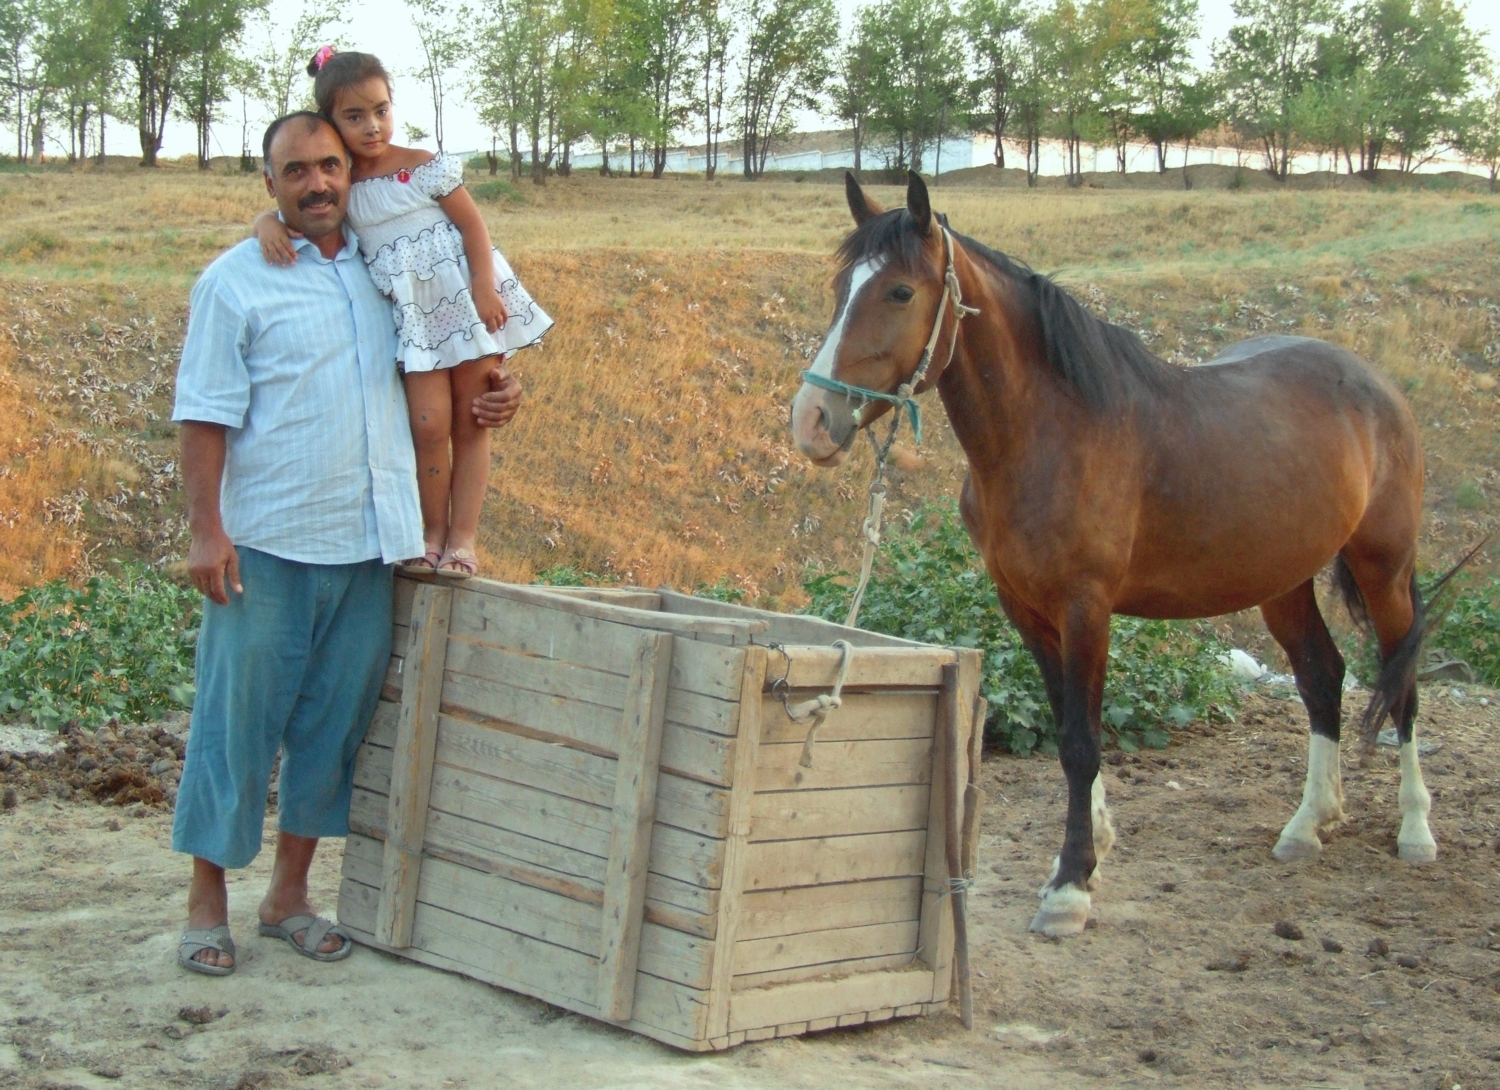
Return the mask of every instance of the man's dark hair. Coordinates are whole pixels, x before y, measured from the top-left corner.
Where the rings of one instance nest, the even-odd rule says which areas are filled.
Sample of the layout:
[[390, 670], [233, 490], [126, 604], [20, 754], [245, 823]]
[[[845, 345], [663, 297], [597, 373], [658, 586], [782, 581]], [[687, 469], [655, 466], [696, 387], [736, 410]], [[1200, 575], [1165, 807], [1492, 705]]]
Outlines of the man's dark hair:
[[[298, 119], [305, 123], [307, 132], [312, 132], [318, 126], [327, 125], [333, 128], [332, 121], [315, 111], [301, 110], [287, 114], [272, 121], [265, 131], [263, 142], [263, 171], [268, 176], [273, 176], [271, 161], [271, 146], [276, 135], [284, 124]], [[338, 135], [335, 127], [335, 135]]]

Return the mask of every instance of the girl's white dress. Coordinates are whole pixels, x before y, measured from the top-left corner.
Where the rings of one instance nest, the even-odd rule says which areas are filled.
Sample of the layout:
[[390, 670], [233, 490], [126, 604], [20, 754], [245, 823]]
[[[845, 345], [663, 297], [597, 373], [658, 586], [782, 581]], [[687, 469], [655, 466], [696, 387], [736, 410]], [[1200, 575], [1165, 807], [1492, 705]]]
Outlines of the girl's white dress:
[[490, 355], [503, 355], [538, 342], [554, 323], [524, 289], [502, 254], [492, 250], [497, 288], [509, 318], [497, 332], [490, 334], [476, 312], [470, 288], [471, 281], [462, 234], [436, 202], [463, 184], [463, 162], [454, 156], [439, 154], [426, 163], [388, 175], [360, 180], [351, 187], [348, 216], [376, 287], [393, 301], [399, 343], [398, 360], [404, 372], [423, 372], [450, 367]]

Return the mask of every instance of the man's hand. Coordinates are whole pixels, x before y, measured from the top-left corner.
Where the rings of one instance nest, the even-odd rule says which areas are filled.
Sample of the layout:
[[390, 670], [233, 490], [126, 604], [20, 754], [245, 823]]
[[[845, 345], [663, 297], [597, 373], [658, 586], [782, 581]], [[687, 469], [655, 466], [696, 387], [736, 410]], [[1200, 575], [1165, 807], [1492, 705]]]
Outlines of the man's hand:
[[237, 551], [222, 527], [214, 531], [193, 534], [188, 559], [188, 569], [194, 586], [204, 595], [219, 605], [227, 605], [229, 600], [226, 584], [236, 594], [243, 593]]
[[519, 408], [523, 391], [520, 383], [502, 362], [488, 373], [490, 390], [474, 399], [472, 408], [476, 421], [481, 427], [497, 428], [508, 424]]

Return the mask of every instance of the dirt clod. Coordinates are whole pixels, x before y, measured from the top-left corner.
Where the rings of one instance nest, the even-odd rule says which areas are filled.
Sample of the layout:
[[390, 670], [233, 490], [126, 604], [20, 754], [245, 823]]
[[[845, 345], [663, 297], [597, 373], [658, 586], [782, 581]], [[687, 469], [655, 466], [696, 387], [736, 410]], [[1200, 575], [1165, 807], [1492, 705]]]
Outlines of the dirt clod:
[[1395, 956], [1394, 960], [1397, 965], [1403, 968], [1410, 969], [1416, 969], [1420, 967], [1421, 963], [1420, 959], [1415, 956], [1407, 954], [1403, 954]]
[[1152, 1064], [1158, 1059], [1158, 1055], [1154, 1049], [1148, 1048], [1144, 1048], [1138, 1052], [1137, 1057], [1140, 1062], [1146, 1064]]
[[1276, 923], [1273, 928], [1274, 934], [1278, 937], [1286, 940], [1297, 941], [1303, 940], [1305, 936], [1303, 930], [1295, 923], [1283, 920]]
[[16, 788], [12, 786], [6, 786], [0, 794], [0, 810], [10, 811], [15, 809], [18, 804], [18, 794]]
[[1168, 882], [1162, 882], [1157, 888], [1162, 892], [1170, 893], [1176, 891], [1177, 887], [1176, 882], [1166, 881]]
[[1389, 944], [1383, 937], [1377, 936], [1369, 940], [1366, 950], [1367, 956], [1376, 957], [1386, 957], [1390, 952]]
[[225, 1016], [228, 1012], [228, 1007], [215, 1010], [205, 1004], [198, 1006], [185, 1006], [179, 1010], [178, 1017], [181, 1021], [194, 1025], [205, 1025]]
[[1344, 950], [1343, 944], [1334, 938], [1328, 937], [1324, 937], [1320, 940], [1323, 950], [1329, 953], [1342, 953]]
[[1251, 955], [1249, 951], [1241, 951], [1234, 955], [1207, 963], [1206, 969], [1211, 972], [1216, 971], [1239, 973], [1248, 970], [1251, 960]]

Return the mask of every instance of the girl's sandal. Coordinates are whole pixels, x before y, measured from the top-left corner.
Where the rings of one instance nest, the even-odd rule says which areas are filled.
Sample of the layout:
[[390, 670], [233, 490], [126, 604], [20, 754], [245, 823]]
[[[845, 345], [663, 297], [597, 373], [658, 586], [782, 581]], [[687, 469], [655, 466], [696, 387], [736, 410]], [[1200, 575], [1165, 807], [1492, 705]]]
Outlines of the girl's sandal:
[[435, 549], [430, 549], [422, 556], [407, 560], [398, 565], [399, 570], [407, 574], [428, 575], [434, 573], [442, 561], [442, 553]]
[[444, 550], [436, 570], [436, 575], [441, 578], [457, 580], [468, 579], [477, 574], [477, 556], [472, 550], [461, 548], [449, 548]]

